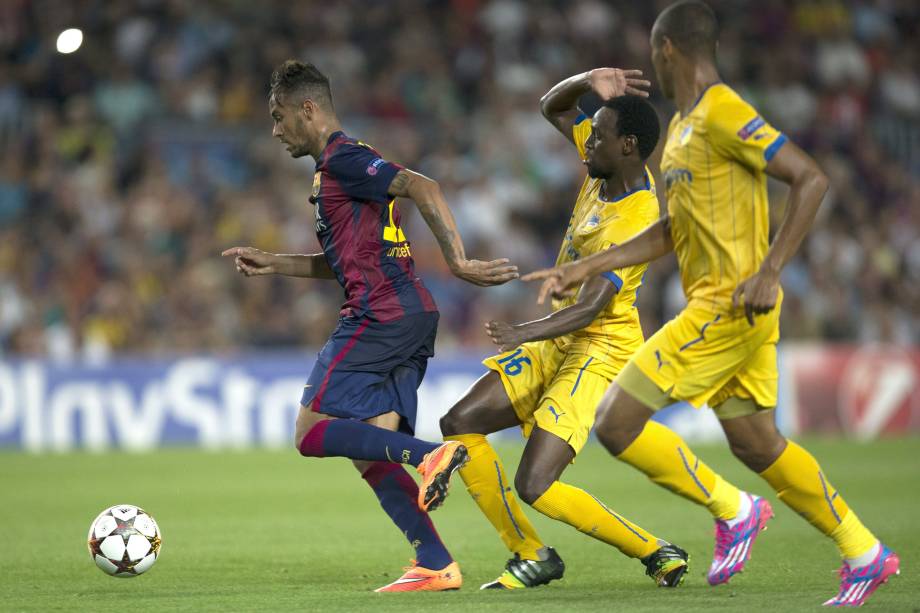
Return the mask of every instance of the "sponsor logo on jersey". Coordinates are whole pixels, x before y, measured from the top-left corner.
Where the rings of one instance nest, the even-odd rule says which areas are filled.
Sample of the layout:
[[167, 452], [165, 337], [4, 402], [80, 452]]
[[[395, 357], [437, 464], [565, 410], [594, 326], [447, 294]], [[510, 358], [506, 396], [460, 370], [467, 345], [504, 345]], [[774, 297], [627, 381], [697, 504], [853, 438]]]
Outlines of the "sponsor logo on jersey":
[[664, 174], [664, 177], [667, 190], [670, 190], [673, 185], [679, 182], [683, 182], [692, 183], [693, 179], [692, 171], [684, 168], [675, 168], [667, 170]]
[[766, 125], [764, 119], [759, 116], [757, 116], [742, 127], [736, 134], [743, 140], [746, 140], [756, 133], [758, 130]]
[[386, 252], [387, 257], [403, 258], [412, 256], [410, 247], [408, 243], [403, 244], [389, 248]]
[[687, 145], [692, 135], [693, 129], [693, 125], [691, 124], [685, 127], [680, 134], [679, 139], [679, 145], [683, 146]]
[[317, 202], [315, 205], [315, 230], [317, 234], [324, 232], [327, 228], [327, 225], [325, 221], [322, 217], [320, 211], [320, 206]]
[[377, 158], [372, 161], [366, 169], [366, 173], [371, 176], [373, 176], [377, 174], [380, 167], [385, 161], [381, 158]]

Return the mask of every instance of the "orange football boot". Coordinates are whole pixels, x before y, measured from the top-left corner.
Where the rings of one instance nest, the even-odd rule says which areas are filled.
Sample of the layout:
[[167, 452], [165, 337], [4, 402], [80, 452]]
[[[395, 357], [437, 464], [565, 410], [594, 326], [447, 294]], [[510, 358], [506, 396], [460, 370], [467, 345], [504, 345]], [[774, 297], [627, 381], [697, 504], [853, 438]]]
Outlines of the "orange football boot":
[[422, 476], [422, 483], [419, 491], [418, 506], [423, 511], [433, 511], [441, 505], [447, 496], [451, 475], [470, 460], [466, 447], [458, 441], [448, 441], [424, 456], [417, 469]]
[[404, 568], [405, 572], [400, 578], [389, 584], [374, 590], [380, 593], [389, 592], [436, 591], [447, 591], [460, 589], [462, 582], [462, 576], [458, 564], [453, 562], [441, 570], [433, 570], [417, 566], [413, 559], [412, 566]]

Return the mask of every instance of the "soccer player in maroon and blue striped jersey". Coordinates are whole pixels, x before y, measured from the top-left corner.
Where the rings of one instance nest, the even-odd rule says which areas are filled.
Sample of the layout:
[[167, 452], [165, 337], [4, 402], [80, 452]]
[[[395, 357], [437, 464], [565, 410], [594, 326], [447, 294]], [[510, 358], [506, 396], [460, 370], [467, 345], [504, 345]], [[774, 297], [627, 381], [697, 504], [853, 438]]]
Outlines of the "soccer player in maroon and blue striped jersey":
[[[400, 225], [396, 196], [412, 198], [436, 238], [453, 275], [479, 286], [499, 285], [518, 277], [517, 269], [506, 260], [482, 261], [468, 259], [453, 218], [437, 182], [386, 160], [372, 147], [344, 134], [335, 112], [328, 80], [314, 65], [288, 59], [272, 74], [270, 110], [274, 123], [273, 135], [286, 145], [292, 157], [312, 156], [317, 163], [310, 202], [315, 206], [315, 228], [324, 252], [307, 255], [270, 254], [251, 247], [233, 247], [223, 253], [234, 256], [238, 271], [247, 276], [271, 273], [337, 280], [346, 292], [339, 324], [319, 354], [303, 392], [295, 433], [295, 445], [303, 456], [351, 458], [375, 493], [384, 509], [416, 549], [416, 564], [399, 579], [377, 591], [436, 591], [459, 588], [462, 582], [459, 568], [442, 543], [427, 513], [442, 503], [452, 474], [469, 458], [463, 445], [455, 441], [439, 445], [413, 438], [419, 386], [433, 352], [439, 314], [433, 298], [415, 272], [410, 246]], [[420, 489], [400, 464], [414, 465], [423, 476]]]

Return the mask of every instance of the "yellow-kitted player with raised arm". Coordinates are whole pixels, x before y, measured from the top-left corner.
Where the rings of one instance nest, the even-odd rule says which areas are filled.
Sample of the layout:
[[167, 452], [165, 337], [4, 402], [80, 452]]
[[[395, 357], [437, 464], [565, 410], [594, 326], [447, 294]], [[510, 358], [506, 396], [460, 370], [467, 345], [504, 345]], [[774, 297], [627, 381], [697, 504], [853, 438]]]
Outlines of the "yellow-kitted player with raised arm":
[[[575, 296], [553, 303], [553, 313], [539, 320], [516, 324], [489, 322], [486, 330], [503, 353], [483, 361], [488, 370], [440, 421], [444, 438], [463, 443], [471, 459], [459, 472], [471, 494], [513, 555], [502, 575], [482, 588], [507, 589], [534, 587], [562, 577], [564, 565], [555, 550], [544, 545], [518, 504], [501, 462], [484, 435], [519, 424], [528, 438], [514, 482], [518, 495], [540, 513], [567, 524], [641, 562], [658, 586], [677, 587], [687, 570], [687, 554], [612, 511], [590, 493], [560, 480], [563, 472], [583, 447], [594, 423], [596, 405], [617, 373], [643, 341], [635, 300], [646, 266], [640, 265], [601, 271], [585, 282]], [[557, 264], [575, 261], [632, 238], [659, 218], [659, 205], [645, 161], [657, 145], [660, 127], [655, 110], [641, 97], [622, 95], [634, 73], [605, 67], [571, 77], [552, 88], [541, 101], [542, 113], [577, 149], [588, 170], [560, 248]], [[592, 89], [606, 102], [590, 117], [580, 115], [575, 102]]]
[[[779, 338], [780, 272], [796, 250], [810, 226], [827, 187], [827, 180], [814, 161], [762, 118], [757, 111], [720, 80], [715, 61], [718, 27], [710, 7], [696, 0], [673, 4], [658, 17], [651, 33], [652, 60], [663, 91], [679, 107], [669, 126], [662, 166], [667, 186], [668, 215], [631, 241], [602, 253], [558, 268], [529, 275], [525, 279], [546, 278], [541, 294], [562, 293], [599, 271], [647, 262], [673, 250], [677, 256], [688, 307], [647, 341], [621, 373], [598, 407], [597, 436], [612, 454], [645, 472], [652, 480], [700, 504], [708, 506], [717, 520], [715, 555], [707, 577], [712, 585], [726, 582], [746, 565], [754, 540], [773, 513], [767, 500], [738, 490], [721, 480], [709, 467], [688, 457], [681, 439], [648, 419], [659, 409], [677, 400], [713, 406], [734, 454], [772, 486], [782, 500], [836, 543], [844, 559], [839, 593], [824, 604], [836, 606], [858, 606], [899, 569], [899, 558], [865, 527], [830, 482], [813, 456], [777, 431], [774, 412], [777, 400], [776, 344]], [[785, 217], [771, 246], [769, 242], [767, 174], [791, 186]]]

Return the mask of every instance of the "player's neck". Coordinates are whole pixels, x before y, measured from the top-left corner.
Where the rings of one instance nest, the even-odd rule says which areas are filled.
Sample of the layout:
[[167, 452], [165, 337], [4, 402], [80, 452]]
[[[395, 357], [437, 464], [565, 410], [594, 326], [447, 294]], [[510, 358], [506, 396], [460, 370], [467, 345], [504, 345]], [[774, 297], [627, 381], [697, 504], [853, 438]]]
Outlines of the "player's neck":
[[330, 118], [323, 123], [320, 127], [316, 140], [312, 145], [310, 153], [315, 160], [320, 156], [328, 143], [330, 136], [334, 133], [341, 130], [341, 126], [336, 118]]
[[646, 187], [646, 179], [644, 166], [640, 166], [626, 169], [619, 173], [615, 173], [603, 180], [598, 193], [603, 201], [611, 201], [625, 193]]
[[717, 68], [711, 63], [706, 61], [692, 63], [687, 70], [679, 72], [675, 81], [675, 102], [682, 117], [686, 116], [696, 105], [705, 91], [711, 86], [721, 81]]

